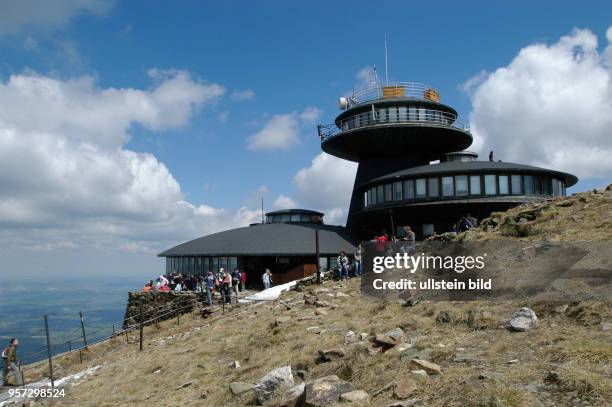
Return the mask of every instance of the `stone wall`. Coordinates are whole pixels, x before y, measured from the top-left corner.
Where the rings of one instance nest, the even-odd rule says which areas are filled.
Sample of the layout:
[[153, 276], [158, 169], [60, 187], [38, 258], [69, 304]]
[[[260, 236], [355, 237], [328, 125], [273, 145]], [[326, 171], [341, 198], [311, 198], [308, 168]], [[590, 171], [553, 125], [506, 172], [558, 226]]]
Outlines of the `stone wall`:
[[192, 311], [196, 302], [201, 300], [201, 294], [196, 292], [167, 292], [169, 293], [151, 291], [146, 293], [142, 292], [129, 292], [123, 325], [124, 330], [128, 326], [140, 323], [140, 307], [142, 302], [143, 317], [145, 322], [159, 316], [158, 321], [174, 318], [178, 315], [188, 313]]

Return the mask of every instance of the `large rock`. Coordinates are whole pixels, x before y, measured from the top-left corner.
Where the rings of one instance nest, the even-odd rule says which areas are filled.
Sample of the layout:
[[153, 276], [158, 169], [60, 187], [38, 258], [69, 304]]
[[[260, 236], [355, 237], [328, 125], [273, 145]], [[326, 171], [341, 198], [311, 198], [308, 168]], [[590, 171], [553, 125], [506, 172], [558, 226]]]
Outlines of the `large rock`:
[[278, 368], [270, 372], [260, 379], [260, 381], [256, 384], [253, 387], [257, 401], [262, 404], [271, 399], [279, 389], [290, 387], [294, 385], [294, 380], [290, 366], [283, 366], [285, 367]]
[[327, 362], [341, 358], [343, 358], [346, 354], [346, 353], [343, 349], [339, 348], [337, 349], [332, 349], [320, 350], [318, 351], [319, 355], [319, 360], [323, 362]]
[[280, 405], [284, 407], [295, 407], [303, 405], [304, 399], [305, 385], [306, 384], [302, 383], [287, 390], [283, 395], [281, 399]]
[[513, 314], [511, 319], [509, 323], [509, 329], [513, 331], [522, 332], [529, 330], [538, 326], [538, 319], [534, 311], [528, 308], [521, 308]]
[[352, 387], [350, 383], [343, 381], [333, 374], [313, 381], [307, 384], [305, 388], [305, 406], [310, 407], [323, 407], [339, 402], [340, 395], [352, 391]]
[[394, 389], [394, 395], [396, 398], [401, 400], [408, 399], [413, 392], [417, 389], [417, 386], [413, 379], [407, 378], [401, 378], [397, 383]]
[[253, 384], [241, 382], [233, 382], [228, 385], [232, 394], [238, 396], [253, 390]]
[[345, 393], [341, 394], [340, 399], [340, 400], [344, 402], [357, 403], [361, 402], [361, 403], [369, 401], [370, 397], [368, 393], [366, 391], [362, 390], [354, 390], [356, 391], [352, 391]]
[[441, 374], [441, 367], [434, 363], [425, 360], [419, 359], [412, 359], [409, 364], [409, 368], [413, 370], [425, 370], [428, 374], [432, 375], [436, 375]]

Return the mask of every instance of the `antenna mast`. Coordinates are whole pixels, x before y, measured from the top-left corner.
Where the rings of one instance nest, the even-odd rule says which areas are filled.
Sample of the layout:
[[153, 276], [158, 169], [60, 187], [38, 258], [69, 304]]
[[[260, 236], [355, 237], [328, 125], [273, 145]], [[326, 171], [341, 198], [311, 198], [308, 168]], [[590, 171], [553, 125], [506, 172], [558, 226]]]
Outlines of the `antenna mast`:
[[385, 49], [385, 85], [388, 86], [388, 59], [387, 40], [387, 34], [385, 33], [384, 47]]
[[264, 220], [264, 199], [262, 194], [261, 201], [261, 222], [262, 224], [265, 223]]

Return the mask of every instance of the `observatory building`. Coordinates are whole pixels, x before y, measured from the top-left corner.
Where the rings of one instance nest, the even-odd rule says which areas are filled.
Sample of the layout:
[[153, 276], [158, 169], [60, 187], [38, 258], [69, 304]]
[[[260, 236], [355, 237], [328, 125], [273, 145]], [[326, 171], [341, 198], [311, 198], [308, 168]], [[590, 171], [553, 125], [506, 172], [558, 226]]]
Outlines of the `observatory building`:
[[317, 264], [315, 230], [319, 237], [320, 268], [324, 270], [335, 268], [336, 255], [342, 250], [352, 255], [359, 241], [368, 240], [384, 231], [398, 238], [403, 237], [404, 226], [411, 226], [419, 240], [433, 234], [450, 231], [460, 218], [468, 214], [478, 219], [486, 218], [491, 212], [503, 210], [527, 202], [565, 195], [566, 189], [578, 181], [572, 174], [522, 164], [496, 161], [491, 152], [487, 160], [478, 160], [477, 154], [465, 150], [472, 144], [472, 135], [452, 107], [441, 102], [440, 93], [431, 86], [414, 83], [399, 83], [380, 85], [375, 81], [366, 88], [354, 91], [351, 96], [339, 100], [340, 113], [333, 124], [317, 126], [323, 151], [341, 158], [359, 163], [352, 194], [346, 226], [330, 226], [323, 223], [324, 213], [301, 209], [292, 209], [267, 213], [265, 222], [209, 235], [183, 243], [158, 255], [166, 258], [166, 273], [175, 271], [185, 274], [201, 274], [221, 268], [231, 270], [238, 267], [247, 271], [248, 283], [260, 284], [260, 276], [267, 267], [274, 273], [274, 283], [289, 281], [315, 273]]
[[332, 125], [318, 125], [322, 149], [329, 154], [359, 163], [349, 209], [347, 228], [361, 240], [368, 239], [384, 230], [390, 235], [402, 238], [404, 226], [410, 226], [421, 239], [433, 234], [450, 231], [455, 223], [466, 213], [481, 220], [494, 211], [504, 210], [526, 202], [564, 195], [566, 188], [575, 184], [578, 178], [567, 173], [514, 163], [495, 161], [491, 151], [488, 161], [478, 160], [477, 154], [464, 150], [472, 144], [472, 135], [453, 108], [441, 102], [440, 93], [431, 86], [415, 83], [397, 83], [380, 86], [375, 82], [365, 89], [354, 91], [352, 96], [338, 100], [341, 112]]

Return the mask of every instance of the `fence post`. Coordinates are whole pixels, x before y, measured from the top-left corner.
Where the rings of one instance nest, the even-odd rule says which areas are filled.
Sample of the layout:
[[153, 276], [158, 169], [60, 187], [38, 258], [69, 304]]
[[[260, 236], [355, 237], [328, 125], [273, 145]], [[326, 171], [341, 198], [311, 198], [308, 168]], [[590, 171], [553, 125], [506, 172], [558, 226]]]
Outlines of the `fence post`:
[[225, 291], [222, 287], [221, 292], [222, 308], [222, 312], [224, 315], [225, 304], [226, 300], [225, 299]]
[[71, 341], [70, 339], [68, 342], [69, 350], [69, 352], [72, 352]]
[[112, 324], [112, 336], [114, 339], [115, 335], [115, 324]]
[[54, 389], [53, 366], [52, 365], [51, 342], [48, 324], [48, 316], [44, 314], [45, 329], [46, 333], [47, 351], [48, 354], [49, 372], [51, 384], [52, 389]]
[[79, 355], [80, 363], [82, 364], [83, 361], [82, 356], [82, 348], [79, 348]]
[[180, 311], [178, 311], [177, 314], [177, 325], [180, 325]]
[[126, 339], [126, 344], [130, 344], [129, 343], [128, 331], [127, 328], [124, 330]]
[[139, 342], [139, 350], [142, 351], [143, 349], [143, 327], [144, 323], [143, 308], [143, 302], [141, 299], [140, 306], [140, 318], [139, 331], [140, 335]]
[[86, 335], [84, 325], [83, 316], [82, 312], [79, 312], [80, 317], [80, 321], [82, 332], [83, 341], [85, 349], [89, 348], [88, 347]]

